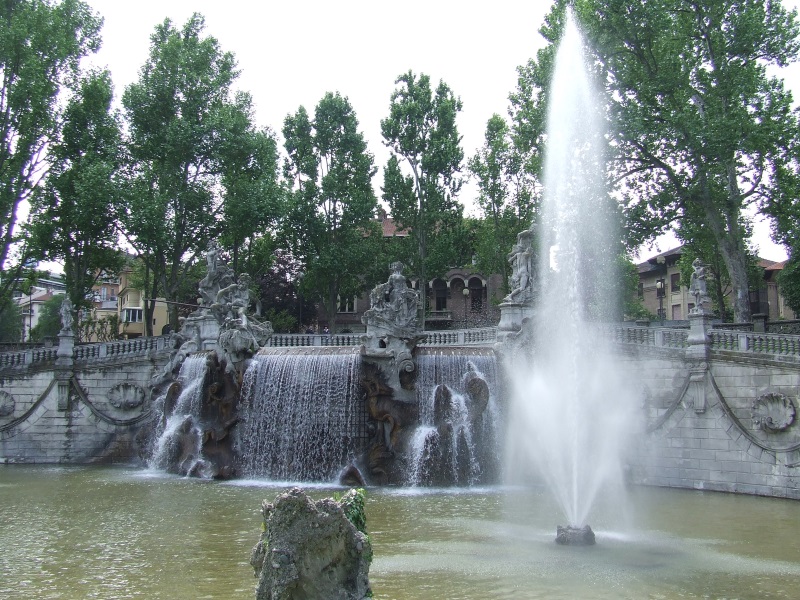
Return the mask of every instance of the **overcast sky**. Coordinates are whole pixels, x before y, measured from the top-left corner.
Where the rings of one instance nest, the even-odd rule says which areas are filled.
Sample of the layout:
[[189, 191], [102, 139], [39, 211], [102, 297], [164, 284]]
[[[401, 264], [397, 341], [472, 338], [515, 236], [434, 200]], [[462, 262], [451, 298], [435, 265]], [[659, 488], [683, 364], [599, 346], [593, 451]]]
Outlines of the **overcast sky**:
[[[509, 94], [516, 86], [516, 67], [525, 63], [544, 44], [538, 30], [552, 3], [548, 0], [506, 1], [472, 3], [448, 0], [408, 0], [393, 3], [377, 0], [296, 0], [289, 2], [229, 0], [139, 0], [133, 3], [116, 0], [85, 0], [104, 18], [103, 47], [93, 61], [111, 71], [118, 99], [126, 86], [136, 80], [149, 52], [149, 38], [155, 26], [168, 17], [180, 28], [194, 11], [203, 14], [206, 21], [206, 33], [219, 39], [222, 50], [235, 53], [241, 73], [235, 87], [253, 94], [257, 123], [280, 132], [284, 118], [303, 104], [311, 113], [326, 91], [337, 91], [350, 99], [379, 170], [389, 156], [381, 141], [380, 120], [386, 117], [396, 77], [409, 70], [430, 75], [434, 84], [443, 79], [464, 102], [458, 125], [467, 158], [482, 144], [485, 124], [493, 112], [506, 116]], [[786, 258], [781, 249], [769, 247], [761, 233], [761, 256], [775, 260]], [[786, 79], [800, 81], [800, 68], [796, 64]], [[461, 197], [466, 206], [472, 206], [471, 198]], [[794, 86], [796, 98], [800, 98], [800, 85]], [[787, 5], [795, 6], [799, 0], [786, 0]], [[474, 195], [474, 188], [466, 188], [466, 195]], [[665, 241], [662, 251], [675, 245]]]

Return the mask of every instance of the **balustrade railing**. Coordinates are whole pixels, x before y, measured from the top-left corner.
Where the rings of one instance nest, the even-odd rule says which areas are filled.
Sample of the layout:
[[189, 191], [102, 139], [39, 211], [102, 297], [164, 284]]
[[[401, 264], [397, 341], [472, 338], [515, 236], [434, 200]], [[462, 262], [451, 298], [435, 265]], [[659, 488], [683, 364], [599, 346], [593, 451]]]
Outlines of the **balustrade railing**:
[[[714, 328], [708, 331], [710, 350], [717, 351], [800, 358], [800, 335], [764, 333], [731, 329]], [[614, 343], [646, 347], [679, 350], [687, 347], [689, 330], [616, 324], [600, 326], [601, 332]], [[169, 335], [74, 346], [73, 359], [77, 362], [88, 362], [139, 357], [167, 349]], [[489, 346], [496, 341], [497, 329], [493, 327], [471, 329], [428, 331], [420, 346]], [[274, 334], [267, 344], [271, 347], [357, 346], [362, 343], [362, 334]], [[54, 363], [57, 357], [58, 347], [36, 347], [20, 351], [0, 353], [0, 369], [11, 369], [39, 364], [45, 365]]]

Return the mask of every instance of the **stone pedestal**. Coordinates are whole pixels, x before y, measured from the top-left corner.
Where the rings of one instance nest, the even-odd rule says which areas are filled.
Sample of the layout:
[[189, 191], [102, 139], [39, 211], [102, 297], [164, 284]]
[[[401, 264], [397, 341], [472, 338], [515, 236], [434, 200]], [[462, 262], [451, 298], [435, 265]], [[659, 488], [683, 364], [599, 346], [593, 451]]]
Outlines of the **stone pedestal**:
[[711, 342], [709, 334], [711, 329], [711, 315], [702, 308], [699, 308], [689, 314], [690, 330], [687, 340], [686, 358], [689, 365], [689, 385], [685, 396], [687, 405], [693, 408], [696, 413], [701, 413], [705, 412], [707, 405], [706, 383], [708, 370], [708, 360]]
[[497, 343], [504, 343], [510, 337], [516, 337], [522, 329], [525, 322], [529, 321], [533, 318], [534, 310], [530, 304], [522, 303], [505, 302], [499, 305], [501, 315], [497, 333]]
[[69, 388], [73, 373], [74, 357], [73, 359], [74, 343], [74, 336], [71, 331], [66, 332], [62, 331], [58, 337], [58, 342], [57, 357], [55, 365], [55, 374], [57, 382], [57, 410], [66, 412], [69, 408]]

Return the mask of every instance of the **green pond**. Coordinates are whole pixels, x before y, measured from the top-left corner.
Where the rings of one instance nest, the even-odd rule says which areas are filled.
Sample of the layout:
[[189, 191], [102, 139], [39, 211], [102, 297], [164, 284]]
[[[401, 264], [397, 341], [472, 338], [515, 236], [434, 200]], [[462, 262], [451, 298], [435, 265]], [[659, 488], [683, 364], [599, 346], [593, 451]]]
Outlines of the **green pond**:
[[[376, 598], [403, 600], [510, 599], [725, 599], [800, 598], [800, 502], [695, 491], [631, 488], [626, 502], [598, 508], [591, 521], [599, 543], [589, 548], [562, 547], [553, 543], [560, 515], [543, 489], [457, 489], [453, 490], [368, 489], [367, 519], [375, 556], [369, 578]], [[7, 599], [160, 599], [254, 599], [255, 580], [248, 560], [261, 528], [260, 504], [288, 487], [259, 481], [217, 482], [176, 478], [137, 469], [0, 465], [0, 598]], [[338, 488], [305, 487], [315, 498], [329, 495]]]

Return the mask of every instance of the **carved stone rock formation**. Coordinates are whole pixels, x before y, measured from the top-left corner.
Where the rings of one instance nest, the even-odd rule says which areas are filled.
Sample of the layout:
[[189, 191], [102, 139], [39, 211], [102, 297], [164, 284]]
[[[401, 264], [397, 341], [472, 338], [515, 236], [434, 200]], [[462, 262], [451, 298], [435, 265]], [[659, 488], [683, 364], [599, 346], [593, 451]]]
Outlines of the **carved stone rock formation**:
[[403, 465], [398, 463], [398, 446], [404, 446], [405, 436], [418, 421], [418, 405], [414, 402], [404, 402], [395, 398], [394, 391], [389, 385], [385, 374], [379, 365], [368, 362], [363, 365], [362, 376], [362, 387], [365, 391], [367, 406], [370, 418], [369, 425], [371, 437], [368, 447], [366, 461], [368, 470], [367, 477], [372, 483], [380, 484], [403, 483]]
[[371, 596], [368, 577], [372, 551], [365, 529], [363, 513], [363, 491], [351, 490], [338, 502], [332, 499], [325, 499], [314, 502], [298, 487], [278, 496], [273, 503], [263, 502], [264, 532], [252, 552], [250, 561], [258, 578], [256, 600], [359, 600]]

